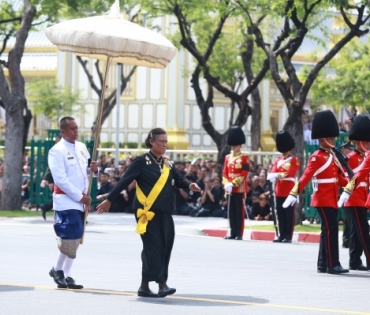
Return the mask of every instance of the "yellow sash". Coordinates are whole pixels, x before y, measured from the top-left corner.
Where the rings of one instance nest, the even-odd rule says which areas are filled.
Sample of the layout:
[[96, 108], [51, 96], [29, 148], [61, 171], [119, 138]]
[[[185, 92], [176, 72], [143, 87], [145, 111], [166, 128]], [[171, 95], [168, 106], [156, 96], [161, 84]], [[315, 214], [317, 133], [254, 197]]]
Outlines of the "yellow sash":
[[143, 206], [144, 209], [139, 208], [137, 212], [138, 224], [137, 222], [136, 232], [140, 234], [144, 234], [146, 232], [146, 228], [149, 221], [153, 219], [155, 213], [149, 210], [152, 206], [166, 183], [169, 175], [170, 169], [168, 166], [164, 165], [163, 168], [163, 172], [152, 189], [147, 197], [144, 194], [137, 183], [136, 186], [136, 196], [138, 200]]

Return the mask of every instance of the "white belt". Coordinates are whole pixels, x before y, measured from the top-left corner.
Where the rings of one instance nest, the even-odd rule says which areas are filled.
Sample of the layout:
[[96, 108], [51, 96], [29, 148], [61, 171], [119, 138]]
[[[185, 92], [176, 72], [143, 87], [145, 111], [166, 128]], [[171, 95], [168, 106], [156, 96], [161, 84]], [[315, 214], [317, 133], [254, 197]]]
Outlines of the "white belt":
[[316, 192], [318, 191], [318, 184], [321, 184], [334, 183], [338, 182], [338, 180], [337, 178], [333, 178], [319, 179], [313, 178], [312, 181], [313, 191]]
[[367, 187], [367, 183], [365, 182], [361, 182], [357, 185], [357, 189], [359, 187], [365, 187], [366, 188]]
[[296, 181], [295, 178], [291, 177], [286, 177], [288, 178], [283, 178], [282, 180], [295, 182]]
[[329, 178], [325, 179], [317, 179], [313, 180], [315, 181], [319, 184], [331, 183], [335, 183], [339, 181], [338, 180], [337, 178]]

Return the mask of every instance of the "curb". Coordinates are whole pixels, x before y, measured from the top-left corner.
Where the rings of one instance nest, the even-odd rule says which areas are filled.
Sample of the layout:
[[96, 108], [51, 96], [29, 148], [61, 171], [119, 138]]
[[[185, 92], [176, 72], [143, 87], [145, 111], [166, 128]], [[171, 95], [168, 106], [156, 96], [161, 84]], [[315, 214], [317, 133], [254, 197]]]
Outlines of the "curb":
[[[269, 241], [273, 241], [276, 237], [275, 232], [271, 231], [247, 230], [246, 229], [243, 236], [243, 240], [248, 240]], [[292, 241], [294, 243], [320, 243], [320, 233], [295, 232], [294, 231]], [[227, 235], [227, 229], [203, 229], [202, 232], [207, 236], [223, 238]]]

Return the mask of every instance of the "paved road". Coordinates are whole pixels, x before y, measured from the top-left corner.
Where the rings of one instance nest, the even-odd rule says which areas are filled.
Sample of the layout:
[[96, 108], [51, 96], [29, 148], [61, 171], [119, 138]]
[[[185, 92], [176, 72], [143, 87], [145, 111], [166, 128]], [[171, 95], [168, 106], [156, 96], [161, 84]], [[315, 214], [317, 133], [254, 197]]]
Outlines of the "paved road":
[[[199, 314], [225, 315], [232, 314], [289, 314], [370, 314], [370, 272], [354, 272], [340, 276], [316, 273], [317, 244], [274, 244], [270, 242], [232, 241], [202, 236], [199, 230], [207, 227], [226, 226], [226, 221], [215, 218], [205, 220], [198, 218], [176, 218], [177, 236], [170, 266], [169, 285], [178, 288], [175, 295], [161, 299], [150, 299], [140, 298], [135, 295], [140, 282], [140, 260], [141, 242], [139, 236], [133, 232], [134, 221], [131, 215], [106, 214], [90, 216], [84, 245], [79, 250], [73, 271], [73, 277], [87, 288], [80, 291], [57, 289], [48, 274], [56, 259], [57, 250], [53, 234], [51, 219], [45, 222], [37, 218], [0, 220], [0, 314], [10, 315], [17, 314], [57, 315], [62, 314], [184, 314], [188, 315]], [[343, 267], [348, 265], [348, 252], [341, 249], [340, 255]], [[157, 290], [154, 282], [150, 288]]]

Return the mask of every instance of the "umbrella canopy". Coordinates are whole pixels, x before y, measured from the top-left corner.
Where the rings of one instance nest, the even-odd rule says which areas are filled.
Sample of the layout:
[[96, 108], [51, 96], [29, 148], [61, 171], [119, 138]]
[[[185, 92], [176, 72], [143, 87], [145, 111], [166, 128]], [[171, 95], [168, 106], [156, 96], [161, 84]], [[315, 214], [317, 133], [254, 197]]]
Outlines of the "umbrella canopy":
[[119, 12], [119, 3], [117, 0], [112, 7], [109, 15], [84, 18], [69, 20], [59, 23], [50, 27], [45, 30], [47, 36], [51, 42], [57, 46], [59, 50], [67, 52], [72, 52], [80, 56], [107, 61], [107, 57], [111, 57], [112, 62], [155, 68], [165, 68], [177, 53], [177, 49], [170, 41], [160, 34], [125, 20]]

